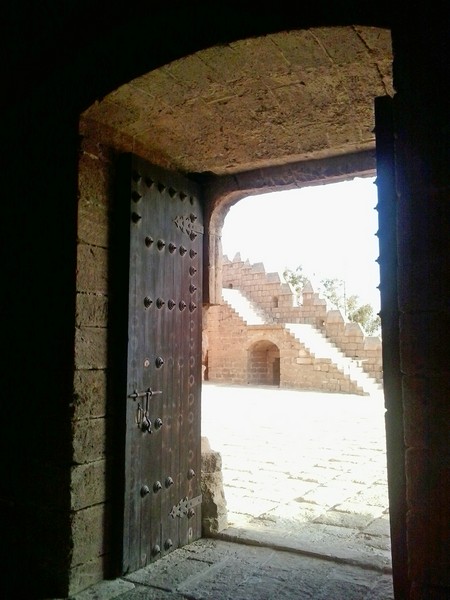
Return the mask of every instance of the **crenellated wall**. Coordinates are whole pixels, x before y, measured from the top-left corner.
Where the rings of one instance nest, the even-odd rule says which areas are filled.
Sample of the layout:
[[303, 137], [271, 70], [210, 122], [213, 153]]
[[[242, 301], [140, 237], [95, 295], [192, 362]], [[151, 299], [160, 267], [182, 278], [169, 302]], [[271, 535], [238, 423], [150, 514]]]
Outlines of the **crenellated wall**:
[[300, 301], [293, 287], [274, 272], [266, 273], [263, 263], [250, 264], [248, 260], [244, 262], [238, 252], [231, 262], [226, 255], [223, 260], [223, 287], [238, 289], [264, 313], [266, 323], [284, 324], [288, 323], [309, 324], [321, 331], [345, 356], [357, 360], [365, 372], [379, 382], [382, 382], [382, 350], [381, 339], [377, 336], [366, 336], [359, 323], [349, 322], [340, 310], [330, 310], [326, 300], [316, 293], [309, 282], [303, 289]]
[[[207, 355], [207, 379], [214, 382], [240, 385], [257, 384], [273, 384], [292, 389], [318, 390], [329, 392], [351, 393], [363, 395], [365, 391], [345, 373], [341, 372], [329, 358], [314, 357], [301, 342], [293, 337], [282, 324], [256, 325], [248, 327], [239, 315], [227, 304], [210, 306], [207, 321], [209, 345]], [[270, 380], [268, 369], [272, 368], [275, 348], [278, 349], [279, 369]], [[264, 369], [260, 353], [265, 350], [267, 367]]]

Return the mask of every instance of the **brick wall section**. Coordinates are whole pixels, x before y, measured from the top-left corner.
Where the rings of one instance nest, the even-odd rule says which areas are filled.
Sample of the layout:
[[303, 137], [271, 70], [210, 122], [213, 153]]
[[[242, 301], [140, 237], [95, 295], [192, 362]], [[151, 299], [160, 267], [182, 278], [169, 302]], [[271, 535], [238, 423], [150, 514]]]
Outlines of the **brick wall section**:
[[366, 373], [380, 382], [382, 381], [382, 355], [381, 338], [374, 336], [366, 336], [359, 324], [347, 321], [341, 311], [328, 309], [327, 301], [318, 294], [309, 283], [304, 287], [299, 305], [297, 296], [292, 286], [284, 281], [278, 273], [266, 273], [262, 263], [252, 264], [243, 260], [237, 253], [232, 262], [225, 256], [223, 262], [223, 288], [231, 287], [238, 289], [267, 314], [267, 321], [277, 323], [304, 323], [312, 325], [319, 329], [348, 357], [358, 360]]
[[209, 307], [207, 317], [209, 347], [208, 345], [207, 364], [208, 380], [219, 383], [228, 383], [240, 385], [247, 385], [252, 382], [254, 374], [248, 371], [252, 349], [262, 342], [273, 344], [279, 349], [280, 363], [280, 387], [361, 394], [362, 390], [327, 359], [314, 358], [306, 348], [285, 330], [282, 324], [256, 325], [248, 326], [230, 306], [224, 304]]
[[382, 381], [382, 350], [381, 339], [377, 336], [365, 336], [360, 324], [346, 321], [340, 310], [332, 310], [327, 312], [324, 327], [326, 335], [346, 356], [358, 360], [366, 373], [380, 382]]
[[72, 425], [73, 437], [71, 479], [71, 515], [73, 548], [71, 565], [70, 588], [75, 591], [104, 578], [105, 555], [108, 551], [108, 537], [105, 525], [107, 509], [107, 452], [106, 447], [108, 423], [107, 386], [108, 267], [109, 199], [110, 195], [111, 165], [110, 157], [104, 148], [85, 139], [82, 143], [79, 167], [78, 235], [75, 354], [75, 364]]
[[[207, 365], [207, 379], [212, 381], [235, 384], [247, 384], [246, 368], [247, 360], [246, 344], [243, 340], [247, 338], [247, 328], [241, 318], [226, 305], [214, 305], [209, 308], [207, 312], [208, 350], [206, 359]], [[240, 338], [241, 342], [237, 343]]]

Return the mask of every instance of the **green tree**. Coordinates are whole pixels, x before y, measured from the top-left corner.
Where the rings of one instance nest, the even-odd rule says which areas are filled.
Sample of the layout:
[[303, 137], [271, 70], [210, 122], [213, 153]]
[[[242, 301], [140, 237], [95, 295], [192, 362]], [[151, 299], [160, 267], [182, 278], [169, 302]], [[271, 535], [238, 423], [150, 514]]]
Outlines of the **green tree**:
[[376, 335], [380, 333], [380, 317], [374, 314], [373, 307], [369, 304], [359, 304], [359, 297], [356, 295], [347, 296], [345, 282], [336, 278], [321, 279], [319, 292], [327, 299], [334, 308], [342, 310], [350, 322], [356, 322], [360, 324], [367, 335]]
[[356, 322], [360, 323], [364, 330], [368, 335], [379, 335], [380, 329], [381, 324], [379, 315], [374, 315], [373, 308], [370, 304], [362, 304], [364, 305], [357, 306], [356, 309], [348, 314], [348, 317], [350, 321]]
[[[320, 282], [318, 291], [330, 304], [333, 308], [341, 310], [351, 322], [356, 322], [360, 324], [367, 335], [380, 335], [380, 317], [374, 314], [373, 307], [369, 304], [360, 304], [358, 296], [353, 294], [347, 297], [345, 281], [335, 278], [323, 278]], [[283, 275], [286, 281], [291, 284], [299, 297], [305, 284], [310, 281], [309, 277], [305, 274], [301, 265], [294, 270], [285, 268]]]
[[298, 296], [300, 296], [304, 286], [308, 281], [309, 283], [309, 278], [305, 275], [303, 271], [303, 267], [299, 264], [294, 271], [290, 269], [286, 268], [283, 272], [283, 276], [286, 281], [291, 284]]
[[[347, 302], [345, 290], [345, 284], [343, 281], [336, 278], [325, 278], [320, 281], [319, 293], [330, 302], [333, 308], [341, 310], [347, 315]], [[352, 299], [351, 303], [355, 303], [355, 299]]]

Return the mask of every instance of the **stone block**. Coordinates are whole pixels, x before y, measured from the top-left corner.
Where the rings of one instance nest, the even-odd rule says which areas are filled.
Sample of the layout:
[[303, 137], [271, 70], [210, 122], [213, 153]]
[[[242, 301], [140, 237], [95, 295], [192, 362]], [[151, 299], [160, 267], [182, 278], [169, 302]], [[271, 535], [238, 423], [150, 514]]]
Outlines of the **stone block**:
[[93, 417], [100, 417], [105, 415], [107, 410], [106, 401], [107, 403], [107, 385], [106, 372], [103, 370], [80, 370], [75, 372], [74, 376], [72, 410], [74, 420], [79, 419]]
[[345, 350], [353, 354], [358, 348], [360, 344], [353, 342], [350, 341], [345, 344]]
[[107, 327], [108, 307], [108, 300], [106, 296], [97, 294], [78, 293], [76, 299], [76, 325], [79, 327], [85, 326], [96, 327]]
[[344, 324], [345, 322], [344, 316], [340, 310], [332, 310], [327, 312], [326, 323], [329, 324]]
[[206, 453], [211, 452], [211, 448], [210, 443], [208, 438], [204, 436], [202, 436], [201, 439], [201, 453]]
[[345, 335], [349, 337], [352, 337], [358, 340], [362, 340], [364, 337], [364, 333], [360, 324], [355, 322], [349, 322], [345, 324]]
[[89, 140], [86, 136], [82, 139], [83, 151], [80, 156], [78, 185], [79, 191], [79, 206], [86, 206], [96, 205], [106, 208], [110, 197], [109, 180], [110, 182], [109, 165], [109, 156], [105, 147], [98, 144], [89, 144]]
[[220, 453], [212, 451], [206, 452], [202, 450], [201, 457], [201, 467], [202, 473], [212, 473], [221, 472], [222, 466], [222, 458]]
[[376, 352], [381, 352], [382, 347], [382, 343], [380, 338], [377, 336], [367, 336], [364, 340], [364, 348], [366, 351], [370, 350]]
[[107, 209], [105, 206], [94, 203], [81, 199], [79, 204], [78, 215], [78, 238], [80, 242], [91, 245], [106, 248], [108, 245], [109, 223], [109, 217]]
[[72, 567], [86, 564], [105, 554], [108, 547], [108, 531], [105, 527], [106, 511], [106, 504], [101, 504], [95, 506], [83, 509], [73, 513], [71, 518], [72, 538], [73, 548], [71, 562]]
[[209, 535], [220, 532], [223, 529], [228, 526], [226, 502], [223, 485], [222, 471], [218, 471], [211, 473], [206, 473], [202, 471], [201, 478], [202, 504], [202, 525], [203, 535]]
[[78, 327], [75, 333], [75, 363], [76, 369], [105, 369], [107, 366], [107, 328], [83, 327]]
[[204, 537], [213, 536], [218, 533], [222, 531], [228, 527], [228, 520], [227, 513], [218, 515], [217, 517], [202, 517], [202, 534]]
[[70, 596], [77, 594], [77, 600], [82, 599], [82, 594], [77, 593], [86, 590], [85, 595], [88, 599], [88, 593], [93, 591], [85, 589], [102, 581], [104, 577], [103, 560], [102, 556], [95, 559], [71, 568], [69, 572], [69, 592]]
[[106, 438], [107, 418], [98, 418], [96, 419], [86, 419], [75, 421], [73, 424], [73, 463], [80, 464], [100, 460], [104, 458], [106, 453]]
[[202, 437], [201, 444], [202, 467], [201, 472], [201, 489], [203, 498], [202, 503], [202, 523], [203, 535], [210, 535], [218, 532], [228, 526], [226, 502], [223, 486], [222, 467], [222, 458], [220, 454], [212, 450], [207, 438]]
[[106, 249], [84, 244], [79, 244], [77, 251], [77, 291], [102, 293], [106, 294], [108, 290], [108, 254]]
[[340, 386], [340, 391], [346, 393], [350, 393], [351, 387], [351, 385], [349, 381], [341, 381]]
[[367, 349], [365, 346], [364, 352], [364, 356], [365, 356], [373, 362], [378, 362], [381, 364], [382, 357], [381, 354], [381, 347], [380, 345], [380, 349]]
[[226, 512], [226, 503], [223, 486], [223, 480], [221, 471], [216, 473], [202, 473], [201, 487], [202, 491], [202, 516], [207, 517], [216, 517], [221, 514]]
[[76, 600], [111, 600], [125, 596], [126, 592], [130, 592], [136, 587], [134, 583], [124, 579], [104, 580], [104, 564], [105, 560], [102, 556], [85, 564], [77, 566], [71, 569], [69, 576], [70, 577], [69, 590], [70, 595], [76, 594]]
[[76, 511], [89, 506], [105, 502], [106, 498], [106, 460], [102, 460], [72, 467], [71, 472], [71, 484], [70, 488], [71, 496], [71, 509]]

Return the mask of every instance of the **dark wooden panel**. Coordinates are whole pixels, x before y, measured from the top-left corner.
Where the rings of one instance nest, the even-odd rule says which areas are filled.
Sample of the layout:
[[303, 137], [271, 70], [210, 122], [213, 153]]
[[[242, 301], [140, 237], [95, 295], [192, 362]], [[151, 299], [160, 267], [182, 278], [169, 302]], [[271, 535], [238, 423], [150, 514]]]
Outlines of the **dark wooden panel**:
[[388, 481], [393, 577], [395, 596], [399, 598], [406, 597], [409, 589], [407, 556], [406, 515], [407, 513], [402, 388], [402, 381], [399, 350], [400, 344], [398, 295], [397, 222], [397, 213], [398, 201], [396, 185], [396, 135], [394, 101], [389, 97], [379, 97], [375, 102], [377, 175], [379, 236], [380, 293], [381, 305], [380, 315], [383, 339], [383, 380], [386, 411], [386, 434]]
[[[200, 496], [200, 423], [201, 355], [202, 210], [197, 187], [191, 181], [147, 164], [134, 156], [130, 168], [130, 263], [128, 364], [125, 456], [124, 531], [123, 571], [132, 571], [201, 536], [201, 506], [187, 510], [183, 500]], [[147, 409], [153, 432], [146, 431], [144, 414]], [[161, 419], [163, 425], [156, 427], [156, 419]], [[145, 390], [153, 390], [153, 395], [145, 394]]]

